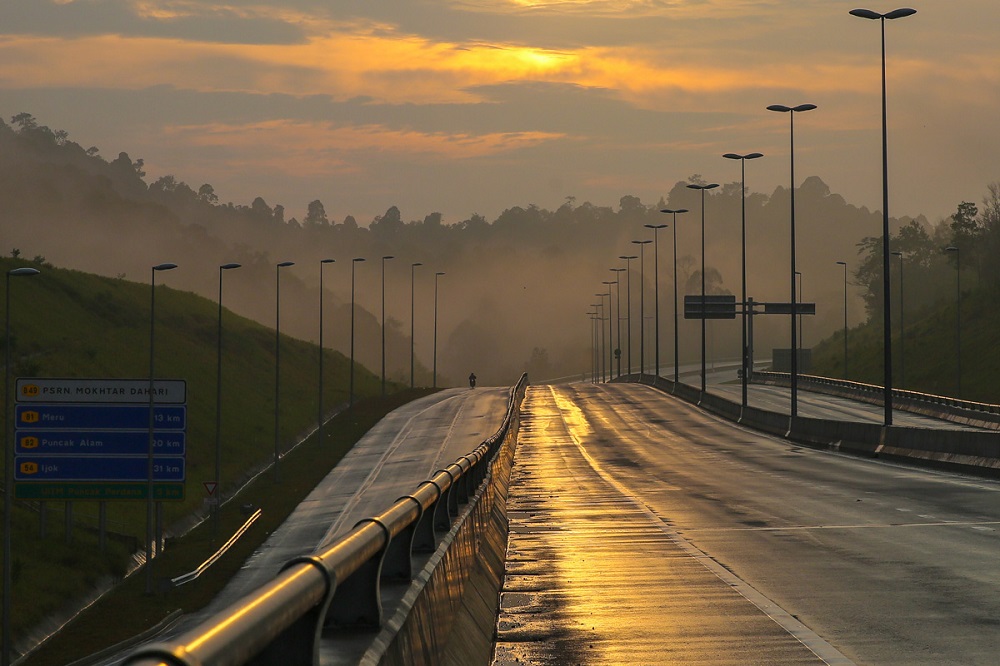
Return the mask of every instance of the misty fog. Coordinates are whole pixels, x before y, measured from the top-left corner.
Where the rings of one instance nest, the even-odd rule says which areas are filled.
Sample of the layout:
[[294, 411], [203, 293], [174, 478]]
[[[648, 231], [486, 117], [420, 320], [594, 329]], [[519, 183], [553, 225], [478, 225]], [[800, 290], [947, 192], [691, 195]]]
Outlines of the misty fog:
[[[157, 281], [214, 300], [218, 297], [218, 264], [236, 261], [244, 266], [225, 275], [224, 306], [268, 326], [275, 326], [275, 263], [296, 262], [281, 272], [281, 331], [318, 342], [320, 259], [335, 259], [324, 267], [325, 345], [349, 353], [352, 258], [366, 259], [355, 264], [355, 352], [358, 360], [377, 373], [380, 367], [383, 255], [395, 256], [384, 262], [388, 377], [409, 382], [412, 276], [417, 384], [431, 383], [435, 273], [444, 272], [438, 279], [438, 385], [459, 384], [473, 371], [482, 384], [508, 384], [527, 368], [535, 380], [590, 375], [592, 323], [587, 313], [625, 262], [618, 257], [641, 252], [633, 240], [653, 239], [645, 224], [672, 223], [661, 207], [689, 209], [677, 217], [678, 298], [700, 291], [701, 195], [682, 182], [665, 184], [661, 200], [645, 202], [626, 194], [617, 208], [595, 206], [570, 197], [556, 210], [514, 205], [491, 222], [475, 214], [464, 220], [443, 220], [435, 213], [410, 221], [387, 200], [385, 214], [367, 222], [332, 215], [337, 203], [314, 201], [306, 220], [284, 220], [284, 209], [259, 198], [249, 204], [219, 203], [210, 185], [186, 185], [181, 174], [146, 183], [140, 159], [102, 157], [97, 149], [85, 150], [62, 133], [21, 118], [21, 123], [0, 126], [0, 208], [3, 218], [0, 252], [42, 257], [56, 265], [141, 282], [149, 280], [150, 266], [170, 260], [180, 267]], [[817, 314], [802, 323], [806, 348], [843, 326], [844, 284], [842, 260], [855, 270], [861, 239], [881, 234], [881, 214], [847, 204], [817, 177], [808, 176], [796, 192], [797, 267], [802, 273], [802, 300], [816, 303]], [[748, 295], [757, 301], [789, 301], [789, 190], [781, 187], [769, 194], [754, 192], [750, 178], [746, 203]], [[706, 262], [713, 292], [740, 294], [740, 185], [731, 181], [705, 195]], [[639, 370], [639, 300], [645, 299], [647, 368], [653, 364], [655, 246], [647, 244], [641, 261], [630, 261], [633, 371]], [[673, 362], [673, 227], [659, 230], [660, 354], [664, 366]], [[756, 359], [770, 359], [771, 348], [789, 345], [789, 317], [761, 316], [755, 322]], [[738, 359], [740, 330], [736, 321], [710, 321], [709, 359]], [[680, 320], [681, 363], [699, 358], [699, 322]], [[849, 323], [856, 326], [867, 316], [859, 289], [848, 286]], [[627, 331], [623, 272], [621, 333]], [[628, 349], [625, 345], [621, 369], [626, 370]], [[894, 221], [894, 229], [910, 221]]]

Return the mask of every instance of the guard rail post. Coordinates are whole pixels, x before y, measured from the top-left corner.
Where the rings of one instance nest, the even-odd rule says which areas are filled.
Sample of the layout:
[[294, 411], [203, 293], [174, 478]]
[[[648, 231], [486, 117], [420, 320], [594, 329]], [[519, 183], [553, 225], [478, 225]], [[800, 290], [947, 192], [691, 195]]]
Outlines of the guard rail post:
[[355, 529], [370, 523], [378, 525], [385, 532], [385, 541], [381, 549], [366, 561], [348, 577], [338, 583], [324, 621], [324, 627], [357, 627], [370, 628], [382, 626], [382, 608], [380, 590], [380, 583], [383, 561], [392, 539], [390, 531], [382, 521], [376, 518], [368, 518], [361, 521], [355, 525]]
[[436, 543], [435, 517], [437, 506], [441, 500], [442, 495], [440, 487], [432, 481], [425, 481], [418, 487], [417, 492], [424, 488], [433, 488], [435, 492], [435, 499], [429, 503], [416, 523], [414, 541], [414, 552], [423, 553], [432, 553], [435, 549]]

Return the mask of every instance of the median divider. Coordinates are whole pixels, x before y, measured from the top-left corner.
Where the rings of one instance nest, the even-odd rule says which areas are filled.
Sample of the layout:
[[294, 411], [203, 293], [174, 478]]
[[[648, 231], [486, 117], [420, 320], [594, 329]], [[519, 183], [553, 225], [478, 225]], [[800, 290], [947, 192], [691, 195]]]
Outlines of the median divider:
[[[519, 422], [519, 411], [528, 377], [524, 374], [509, 393], [506, 415], [496, 433], [467, 455], [440, 471], [379, 515], [364, 520], [325, 550], [293, 559], [271, 582], [243, 597], [222, 612], [171, 641], [147, 645], [133, 652], [123, 663], [130, 666], [262, 665], [319, 664], [319, 643], [324, 631], [337, 628], [377, 628], [383, 625], [380, 582], [385, 579], [410, 579], [414, 552], [430, 549], [440, 535], [442, 542], [430, 560], [445, 569], [445, 575], [438, 575], [429, 563], [417, 577], [421, 585], [412, 585], [411, 614], [417, 613], [416, 622], [399, 621], [391, 638], [381, 641], [381, 663], [415, 663], [400, 660], [399, 655], [413, 654], [418, 663], [442, 663], [451, 630], [467, 596], [465, 584], [480, 559], [494, 572], [498, 536], [492, 532], [502, 514], [504, 538], [499, 544], [500, 576], [506, 540], [506, 484]], [[492, 624], [488, 628], [487, 659], [492, 639]], [[414, 654], [413, 644], [424, 646]], [[431, 660], [418, 660], [424, 654]]]
[[[651, 375], [628, 375], [612, 381], [642, 383], [671, 394], [722, 418], [805, 445], [864, 456], [893, 459], [987, 476], [1000, 476], [1000, 433], [995, 430], [951, 430], [879, 425], [881, 424], [801, 417], [740, 405], [721, 396], [705, 393], [694, 387]], [[960, 401], [902, 390], [899, 402], [906, 404], [919, 403], [921, 413], [955, 421], [992, 423], [992, 414], [1000, 415], [1000, 406]], [[872, 402], [882, 401], [871, 385], [809, 377], [801, 385], [828, 387], [823, 393]], [[754, 372], [755, 378], [771, 383], [781, 383], [788, 375]]]

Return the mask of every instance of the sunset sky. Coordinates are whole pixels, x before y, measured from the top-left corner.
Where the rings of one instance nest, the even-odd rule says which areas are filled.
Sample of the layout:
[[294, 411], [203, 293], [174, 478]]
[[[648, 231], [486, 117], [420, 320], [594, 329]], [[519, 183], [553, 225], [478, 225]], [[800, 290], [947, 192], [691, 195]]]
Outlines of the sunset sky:
[[[247, 205], [257, 195], [302, 219], [308, 201], [321, 199], [333, 221], [353, 214], [362, 225], [396, 204], [407, 221], [440, 211], [449, 224], [479, 213], [492, 220], [505, 208], [533, 204], [554, 210], [568, 198], [616, 207], [625, 194], [653, 205], [674, 183], [696, 173], [720, 184], [739, 180], [739, 164], [720, 158], [724, 152], [764, 152], [766, 158], [748, 164], [748, 187], [767, 193], [789, 181], [788, 115], [765, 111], [769, 104], [817, 103], [819, 109], [796, 117], [796, 176], [817, 175], [851, 203], [881, 209], [879, 23], [848, 15], [857, 6], [885, 13], [897, 7], [833, 0], [3, 0], [0, 4], [0, 111], [5, 121], [23, 110], [111, 160], [121, 151], [145, 160], [148, 182], [169, 173], [193, 187], [210, 182], [221, 200]], [[1000, 4], [994, 0], [935, 0], [912, 3], [917, 15], [886, 23], [889, 91], [890, 211], [894, 216], [925, 214], [934, 223], [966, 200], [980, 203], [990, 182], [1000, 181]]]

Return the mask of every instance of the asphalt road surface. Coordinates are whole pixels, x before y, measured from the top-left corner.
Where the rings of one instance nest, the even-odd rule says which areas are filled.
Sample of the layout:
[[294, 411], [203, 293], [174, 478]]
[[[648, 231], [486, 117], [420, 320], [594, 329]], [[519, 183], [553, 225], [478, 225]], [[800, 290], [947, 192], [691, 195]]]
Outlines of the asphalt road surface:
[[1000, 659], [1000, 483], [809, 449], [724, 422], [650, 387], [629, 384], [581, 385], [531, 387], [526, 398], [511, 498], [511, 539], [496, 664], [562, 664], [663, 663], [996, 664]]

